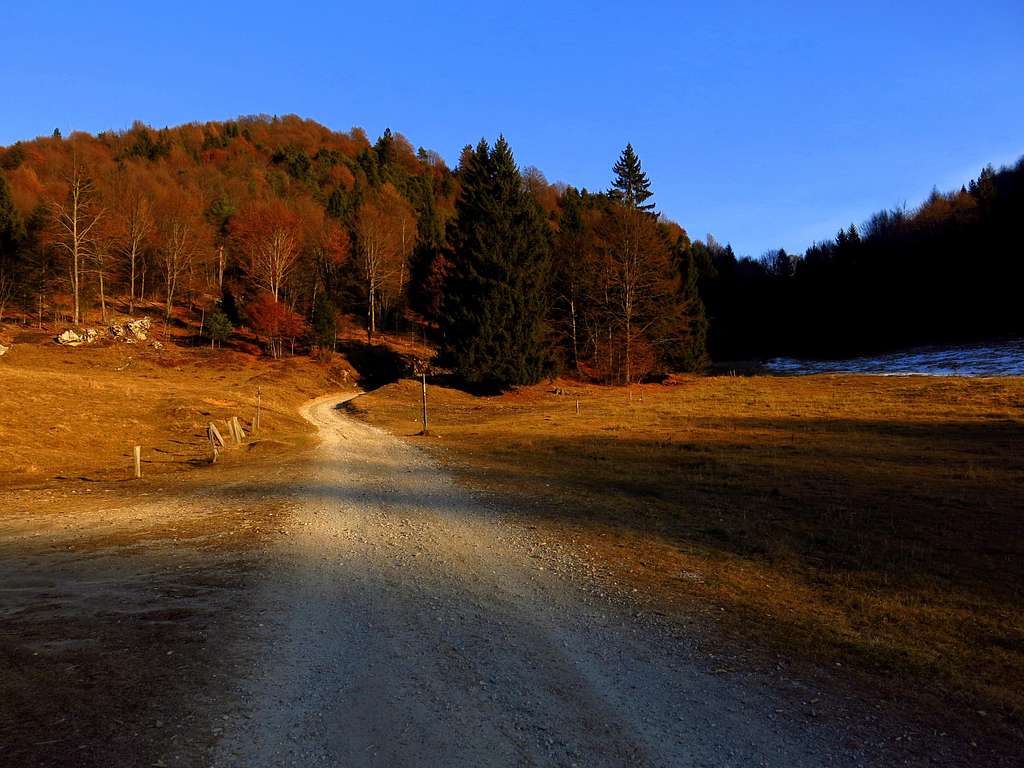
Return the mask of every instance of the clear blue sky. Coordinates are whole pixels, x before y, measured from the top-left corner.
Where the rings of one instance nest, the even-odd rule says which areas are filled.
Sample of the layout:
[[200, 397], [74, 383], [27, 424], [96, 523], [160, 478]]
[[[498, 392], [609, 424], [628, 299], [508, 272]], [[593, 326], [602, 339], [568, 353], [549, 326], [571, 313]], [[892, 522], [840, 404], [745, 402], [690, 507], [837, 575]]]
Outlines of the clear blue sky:
[[537, 165], [549, 178], [595, 189], [608, 187], [611, 165], [626, 142], [632, 141], [652, 179], [659, 208], [699, 238], [709, 231], [750, 256], [779, 245], [796, 251], [881, 207], [919, 203], [934, 184], [943, 190], [964, 183], [986, 163], [1007, 163], [1024, 153], [1024, 2], [897, 1], [875, 2], [648, 2], [635, 9], [622, 2], [412, 3], [396, 0], [385, 3], [24, 3], [5, 2], [0, 17], [0, 145], [60, 130], [127, 128], [135, 118], [157, 126], [259, 113], [295, 113], [343, 130], [359, 124], [373, 137], [389, 126], [454, 162], [462, 145], [505, 132], [521, 165]]

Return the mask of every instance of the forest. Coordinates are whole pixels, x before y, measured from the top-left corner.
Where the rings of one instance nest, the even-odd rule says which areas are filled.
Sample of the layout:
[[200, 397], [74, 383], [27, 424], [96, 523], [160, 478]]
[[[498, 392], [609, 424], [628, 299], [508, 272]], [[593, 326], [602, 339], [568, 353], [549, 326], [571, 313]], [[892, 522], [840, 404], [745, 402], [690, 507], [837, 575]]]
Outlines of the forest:
[[1024, 334], [1024, 316], [1017, 310], [1024, 244], [1016, 226], [1024, 203], [1024, 162], [998, 171], [987, 167], [970, 186], [946, 195], [935, 191], [919, 209], [883, 211], [796, 256], [779, 250], [741, 259], [710, 235], [699, 241], [656, 210], [653, 185], [631, 145], [609, 161], [609, 188], [597, 192], [549, 182], [537, 168], [520, 168], [505, 138], [466, 146], [454, 170], [439, 156], [388, 130], [373, 143], [359, 127], [342, 134], [298, 117], [253, 116], [156, 130], [138, 122], [129, 130], [37, 138], [0, 149], [0, 317], [25, 323], [83, 325], [159, 304], [165, 326], [202, 328], [194, 343], [223, 344], [241, 327], [256, 335], [268, 356], [334, 349], [340, 322], [359, 323], [371, 344], [381, 331], [426, 335], [439, 347], [439, 361], [470, 385], [498, 389], [565, 372], [597, 382], [629, 383], [675, 371], [702, 371], [711, 362], [794, 354], [829, 357], [916, 344]]

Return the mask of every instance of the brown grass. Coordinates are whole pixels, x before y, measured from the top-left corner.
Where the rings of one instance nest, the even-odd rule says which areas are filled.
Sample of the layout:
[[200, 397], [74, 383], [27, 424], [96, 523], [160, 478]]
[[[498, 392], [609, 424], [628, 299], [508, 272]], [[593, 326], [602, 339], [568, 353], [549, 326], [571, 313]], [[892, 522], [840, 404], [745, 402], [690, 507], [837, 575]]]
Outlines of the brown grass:
[[[108, 480], [130, 478], [132, 445], [143, 445], [143, 475], [158, 475], [208, 463], [210, 457], [205, 426], [214, 420], [227, 438], [224, 420], [236, 415], [250, 432], [258, 386], [262, 393], [261, 431], [245, 450], [274, 453], [302, 443], [312, 431], [295, 410], [298, 404], [325, 391], [353, 386], [342, 382], [348, 364], [338, 356], [328, 365], [300, 356], [271, 361], [247, 354], [205, 348], [185, 349], [170, 345], [158, 352], [147, 346], [108, 342], [68, 349], [49, 342], [50, 333], [22, 333], [0, 364], [0, 486], [44, 482], [57, 478]], [[229, 463], [242, 452], [227, 451], [221, 458]]]
[[[270, 567], [263, 549], [292, 525], [286, 484], [269, 494], [261, 480], [276, 472], [287, 476], [312, 431], [294, 409], [302, 400], [341, 388], [347, 363], [338, 356], [326, 365], [301, 357], [270, 361], [240, 352], [106, 343], [66, 350], [48, 341], [56, 329], [40, 333], [0, 326], [0, 342], [16, 342], [0, 363], [0, 643], [0, 764], [46, 766], [156, 765], [159, 757], [174, 765], [204, 764], [230, 712], [229, 689], [238, 667], [252, 662], [237, 655], [235, 639], [253, 632], [249, 603], [262, 569]], [[215, 467], [210, 466], [205, 424], [237, 415], [249, 427], [257, 385], [262, 389], [262, 430], [243, 447], [226, 450]], [[131, 481], [131, 445], [143, 444], [144, 479]]]
[[[1024, 707], [1024, 452], [1024, 382], [1014, 379], [838, 377], [679, 378], [668, 385], [635, 387], [632, 393], [559, 382], [561, 396], [547, 386], [487, 399], [435, 387], [431, 391], [433, 438], [414, 438], [438, 451], [467, 480], [522, 500], [523, 513], [561, 531], [665, 610], [709, 608], [727, 635], [749, 646], [830, 667], [840, 665], [873, 684], [911, 690], [933, 701], [954, 702], [1018, 735]], [[354, 406], [370, 421], [407, 437], [418, 431], [418, 387], [402, 381], [359, 399]]]

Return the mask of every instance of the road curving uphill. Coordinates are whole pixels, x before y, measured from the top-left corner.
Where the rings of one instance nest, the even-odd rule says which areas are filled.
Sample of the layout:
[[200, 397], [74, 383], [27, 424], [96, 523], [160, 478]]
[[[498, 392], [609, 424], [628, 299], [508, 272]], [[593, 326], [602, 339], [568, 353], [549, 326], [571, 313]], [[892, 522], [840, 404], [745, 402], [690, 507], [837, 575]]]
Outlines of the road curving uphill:
[[628, 609], [583, 591], [530, 556], [527, 529], [454, 482], [423, 452], [378, 429], [346, 417], [340, 405], [352, 394], [322, 397], [304, 406], [301, 413], [319, 429], [320, 444], [288, 493], [295, 506], [296, 532], [276, 545], [252, 611], [254, 634], [241, 651], [248, 664], [232, 695], [237, 709], [220, 741], [216, 766], [351, 765], [410, 766], [559, 765], [598, 766], [853, 765], [865, 760], [832, 726], [786, 717], [781, 693], [712, 674], [683, 635], [639, 624]]

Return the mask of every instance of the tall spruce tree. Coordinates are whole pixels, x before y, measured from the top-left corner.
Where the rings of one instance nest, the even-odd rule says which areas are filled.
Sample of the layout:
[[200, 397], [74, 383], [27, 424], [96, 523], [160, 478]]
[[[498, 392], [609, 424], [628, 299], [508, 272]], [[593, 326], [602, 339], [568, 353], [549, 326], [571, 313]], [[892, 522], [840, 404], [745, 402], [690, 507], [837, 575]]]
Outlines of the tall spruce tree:
[[456, 217], [448, 229], [452, 266], [447, 282], [441, 320], [445, 338], [444, 352], [459, 376], [469, 384], [490, 389], [502, 389], [512, 385], [535, 383], [552, 369], [552, 357], [545, 337], [551, 265], [547, 231], [532, 196], [526, 191], [509, 145], [501, 136], [491, 150], [484, 139], [475, 148], [464, 151], [459, 173], [462, 189], [456, 208]]
[[640, 161], [631, 145], [628, 142], [626, 147], [613, 167], [613, 171], [616, 176], [612, 183], [611, 196], [631, 208], [644, 211], [653, 211], [656, 204], [647, 202], [653, 195], [650, 189], [650, 180], [642, 169]]

